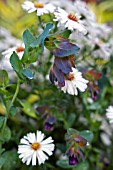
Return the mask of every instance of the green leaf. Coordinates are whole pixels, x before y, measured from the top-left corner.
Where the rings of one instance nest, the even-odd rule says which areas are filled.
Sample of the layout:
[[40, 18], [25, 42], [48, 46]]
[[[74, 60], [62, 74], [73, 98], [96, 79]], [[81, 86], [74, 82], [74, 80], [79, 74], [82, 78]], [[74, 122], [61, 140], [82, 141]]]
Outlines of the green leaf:
[[4, 70], [0, 70], [0, 86], [6, 86], [9, 82], [8, 77], [8, 73]]
[[76, 167], [75, 170], [89, 170], [89, 166], [88, 162], [83, 162], [79, 163]]
[[25, 46], [24, 54], [21, 60], [22, 62], [26, 62], [28, 59], [28, 55], [29, 57], [28, 53], [29, 47], [30, 49], [30, 45], [34, 40], [35, 42], [35, 37], [32, 35], [28, 29], [26, 29], [23, 34], [23, 39]]
[[42, 34], [40, 34], [38, 38], [37, 37], [37, 41], [36, 39], [33, 43], [32, 42], [30, 46], [33, 47], [33, 48], [39, 46], [37, 45], [41, 45], [42, 51], [44, 50], [44, 41], [46, 37], [47, 37], [50, 30], [52, 29], [53, 25], [52, 23], [48, 23], [45, 28]]
[[60, 167], [66, 169], [74, 168], [78, 165], [71, 166], [70, 164], [69, 166], [69, 160], [65, 159], [67, 160], [59, 160], [55, 163]]
[[102, 106], [97, 102], [94, 102], [86, 108], [90, 109], [88, 110], [100, 110]]
[[37, 118], [36, 113], [34, 111], [31, 104], [26, 101], [22, 101], [24, 102], [21, 102], [21, 104], [23, 107], [23, 109], [22, 109], [26, 115], [30, 116], [30, 117], [38, 119]]
[[23, 75], [30, 79], [33, 79], [34, 77], [32, 71], [28, 68], [26, 68], [22, 70]]
[[10, 62], [14, 70], [21, 79], [25, 79], [24, 78], [22, 74], [22, 68], [23, 70], [22, 65], [22, 64], [20, 60], [19, 59], [18, 55], [14, 52], [13, 53], [10, 58]]
[[4, 122], [5, 117], [4, 116], [0, 116], [0, 128], [1, 128]]
[[32, 35], [28, 29], [26, 29], [23, 34], [23, 39], [25, 46], [25, 51], [27, 52], [29, 48], [31, 43], [34, 41], [35, 41], [35, 37]]
[[74, 124], [76, 116], [75, 113], [70, 113], [68, 117], [68, 122], [70, 128], [73, 124]]
[[17, 108], [13, 106], [12, 106], [10, 110], [10, 115], [12, 116], [16, 115], [17, 112]]
[[14, 150], [12, 151], [8, 151], [3, 153], [0, 158], [0, 170], [2, 167], [2, 170], [7, 170], [5, 169], [11, 170], [15, 169], [16, 166], [17, 168], [18, 155], [16, 151]]
[[78, 135], [79, 133], [80, 132], [72, 128], [69, 128], [67, 131], [68, 136], [69, 135], [72, 135], [73, 133]]
[[69, 38], [69, 37], [71, 33], [71, 31], [69, 30], [65, 30], [63, 31], [59, 33], [59, 32], [52, 36], [58, 35], [57, 36], [65, 37], [63, 38]]
[[69, 161], [67, 159], [65, 160], [58, 160], [56, 163], [58, 166], [64, 169], [68, 169], [73, 168], [76, 170], [88, 170], [89, 166], [87, 162], [82, 162], [77, 165], [69, 165]]
[[92, 132], [88, 130], [84, 130], [84, 131], [79, 132], [79, 135], [83, 137], [89, 142], [91, 142], [93, 140], [94, 136]]
[[3, 143], [9, 141], [11, 137], [11, 132], [8, 126], [5, 127], [3, 133], [1, 130], [0, 135], [0, 141]]

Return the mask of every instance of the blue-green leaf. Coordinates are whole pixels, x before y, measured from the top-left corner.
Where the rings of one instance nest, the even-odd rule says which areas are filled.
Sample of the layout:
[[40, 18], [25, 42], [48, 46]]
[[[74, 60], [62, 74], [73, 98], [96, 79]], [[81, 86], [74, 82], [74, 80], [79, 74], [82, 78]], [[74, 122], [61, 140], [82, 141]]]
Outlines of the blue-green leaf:
[[22, 70], [22, 64], [20, 60], [19, 59], [18, 55], [14, 52], [13, 53], [10, 58], [10, 62], [14, 70], [21, 79], [23, 79]]
[[22, 58], [22, 62], [26, 62], [28, 58], [28, 51], [30, 47], [30, 45], [34, 40], [35, 42], [35, 37], [32, 35], [28, 29], [26, 29], [23, 34], [23, 39], [25, 46], [24, 54]]
[[42, 51], [44, 50], [44, 41], [46, 37], [47, 37], [50, 30], [52, 29], [53, 25], [52, 23], [48, 23], [45, 28], [43, 32], [42, 31], [42, 35], [41, 33], [38, 38], [37, 37], [37, 41], [36, 39], [33, 43], [32, 42], [30, 46], [33, 47], [33, 48], [39, 46], [37, 45], [41, 45]]
[[32, 78], [34, 77], [32, 71], [28, 68], [26, 68], [22, 70], [23, 75], [30, 79], [34, 79]]
[[71, 166], [70, 167], [69, 162], [66, 158], [66, 160], [58, 160], [56, 163], [58, 166], [64, 169], [69, 169], [74, 167], [76, 166]]

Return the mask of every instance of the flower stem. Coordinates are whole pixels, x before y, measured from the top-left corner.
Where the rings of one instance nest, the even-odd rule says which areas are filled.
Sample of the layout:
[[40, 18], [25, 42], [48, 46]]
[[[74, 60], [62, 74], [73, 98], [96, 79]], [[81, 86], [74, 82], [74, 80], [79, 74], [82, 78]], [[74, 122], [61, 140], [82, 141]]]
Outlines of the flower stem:
[[9, 114], [11, 107], [12, 107], [15, 100], [18, 94], [19, 90], [20, 83], [20, 79], [18, 79], [16, 89], [13, 97], [8, 108], [6, 110], [6, 114], [4, 122], [2, 129], [2, 133], [3, 132], [6, 125]]

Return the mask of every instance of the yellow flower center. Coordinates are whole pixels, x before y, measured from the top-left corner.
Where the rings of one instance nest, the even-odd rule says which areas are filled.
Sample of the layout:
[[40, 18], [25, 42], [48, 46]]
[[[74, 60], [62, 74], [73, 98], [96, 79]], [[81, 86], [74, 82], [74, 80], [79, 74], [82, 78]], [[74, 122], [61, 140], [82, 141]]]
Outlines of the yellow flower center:
[[71, 71], [68, 76], [67, 75], [66, 80], [70, 80], [70, 81], [74, 79], [75, 78], [73, 73]]
[[40, 148], [40, 144], [36, 142], [37, 143], [33, 143], [31, 146], [32, 149], [34, 150], [38, 150]]
[[20, 46], [21, 47], [17, 47], [16, 50], [17, 53], [22, 52], [24, 51], [24, 47]]
[[71, 13], [68, 15], [68, 19], [72, 20], [77, 22], [78, 20], [76, 16], [74, 15], [76, 14]]
[[43, 8], [45, 6], [43, 4], [38, 2], [34, 2], [34, 7], [39, 8]]

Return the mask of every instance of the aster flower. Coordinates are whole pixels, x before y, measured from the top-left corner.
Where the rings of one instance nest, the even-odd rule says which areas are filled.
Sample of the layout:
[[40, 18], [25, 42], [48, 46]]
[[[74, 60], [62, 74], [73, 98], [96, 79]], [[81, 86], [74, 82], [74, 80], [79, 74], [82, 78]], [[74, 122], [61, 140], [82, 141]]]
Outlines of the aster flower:
[[78, 93], [77, 88], [82, 92], [84, 92], [86, 90], [87, 86], [88, 80], [87, 80], [82, 77], [82, 73], [80, 72], [76, 69], [72, 67], [72, 72], [69, 73], [69, 77], [68, 75], [65, 79], [65, 86], [60, 88], [62, 89], [60, 90], [64, 91], [65, 94], [66, 92], [72, 95], [77, 95]]
[[77, 13], [83, 16], [85, 20], [86, 19], [88, 22], [95, 21], [96, 18], [94, 13], [92, 12], [94, 11], [91, 11], [87, 4], [85, 4], [87, 3], [81, 0], [77, 0], [73, 3], [75, 4], [73, 5]]
[[37, 11], [37, 16], [41, 16], [41, 15], [49, 13], [53, 13], [55, 9], [54, 5], [53, 5], [50, 3], [43, 3], [43, 1], [39, 1], [38, 3], [38, 1], [34, 2], [34, 3], [29, 1], [25, 1], [23, 5], [22, 3], [22, 8], [26, 11], [28, 11], [28, 13], [33, 13], [31, 12]]
[[78, 14], [72, 13], [68, 13], [64, 10], [58, 7], [56, 11], [54, 12], [55, 16], [54, 22], [55, 21], [59, 21], [59, 25], [57, 26], [64, 26], [65, 28], [69, 28], [68, 29], [73, 31], [74, 30], [79, 30], [77, 31], [84, 33], [82, 34], [86, 34], [87, 32], [87, 31], [82, 24], [82, 21], [80, 20], [80, 16], [76, 15]]
[[36, 159], [38, 159], [38, 163], [39, 165], [45, 162], [48, 158], [47, 153], [50, 157], [53, 154], [54, 146], [52, 137], [48, 137], [47, 139], [43, 140], [45, 136], [41, 131], [37, 131], [37, 132], [36, 136], [35, 133], [29, 133], [20, 140], [20, 144], [18, 148], [19, 159], [20, 158], [22, 158], [22, 162], [27, 164], [28, 165], [29, 165], [31, 161], [33, 166], [36, 165]]
[[14, 50], [16, 52], [20, 59], [22, 58], [24, 51], [25, 45], [23, 44], [21, 45], [15, 46], [11, 48], [9, 48], [9, 49], [2, 52], [2, 55], [6, 57], [5, 58], [9, 59], [13, 52]]
[[110, 123], [113, 123], [113, 106], [109, 106], [106, 110], [106, 116], [109, 120]]

